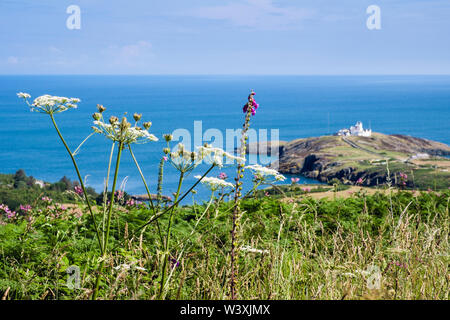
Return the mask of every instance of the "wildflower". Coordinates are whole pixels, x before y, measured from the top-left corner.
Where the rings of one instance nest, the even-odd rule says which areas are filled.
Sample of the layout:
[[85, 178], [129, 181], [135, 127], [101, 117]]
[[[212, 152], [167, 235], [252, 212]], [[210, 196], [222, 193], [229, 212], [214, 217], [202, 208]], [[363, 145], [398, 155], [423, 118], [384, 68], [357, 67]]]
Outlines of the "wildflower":
[[48, 95], [48, 94], [40, 96], [35, 99], [31, 105], [27, 100], [32, 97], [26, 93], [19, 92], [17, 95], [19, 98], [23, 98], [29, 106], [32, 112], [36, 112], [50, 114], [59, 113], [73, 108], [77, 108], [77, 105], [81, 100], [77, 98], [71, 98], [55, 96]]
[[53, 203], [51, 202], [54, 201], [50, 198], [46, 196], [44, 197], [42, 197], [41, 200], [47, 204]]
[[166, 163], [168, 161], [168, 157], [166, 156], [164, 156], [163, 159]]
[[309, 193], [311, 190], [311, 188], [307, 187], [301, 189], [303, 190], [303, 191], [307, 193]]
[[[232, 183], [228, 182], [225, 181], [225, 180], [213, 177], [204, 177], [201, 181], [201, 183], [206, 185], [213, 191], [217, 190], [219, 188], [225, 188], [230, 187], [228, 188], [233, 188], [234, 186]], [[198, 175], [193, 178], [199, 179], [202, 177]]]
[[408, 178], [408, 175], [404, 173], [399, 173], [400, 179], [400, 183], [402, 186], [406, 186]]
[[20, 205], [20, 209], [23, 214], [25, 214], [29, 213], [30, 210], [31, 212], [32, 207], [29, 205]]
[[197, 147], [197, 148], [202, 159], [206, 159], [206, 161], [212, 164], [214, 164], [220, 167], [223, 167], [223, 160], [230, 161], [235, 161], [235, 160], [240, 163], [245, 163], [246, 159], [242, 157], [235, 156], [227, 152], [220, 148], [214, 147], [210, 146], [212, 145], [205, 144], [204, 146]]
[[244, 167], [251, 170], [252, 170], [256, 178], [260, 180], [264, 180], [268, 177], [272, 177], [277, 181], [284, 181], [286, 178], [277, 171], [276, 170], [264, 167], [258, 164], [254, 164], [256, 165], [251, 165]]
[[363, 183], [363, 179], [361, 178], [359, 178], [356, 182], [357, 185], [362, 185]]
[[158, 141], [158, 138], [148, 132], [147, 129], [142, 129], [136, 125], [132, 127], [125, 117], [123, 117], [120, 123], [117, 117], [113, 116], [109, 118], [109, 124], [105, 123], [102, 118], [99, 120], [95, 120], [93, 129], [95, 133], [100, 133], [104, 135], [109, 139], [116, 142], [122, 143], [126, 145], [134, 143], [146, 143], [150, 141]]
[[80, 196], [84, 195], [83, 194], [83, 190], [80, 186], [76, 185], [74, 188], [75, 193], [79, 195]]
[[248, 99], [248, 103], [245, 104], [243, 108], [243, 112], [245, 113], [249, 112], [248, 111], [249, 106], [251, 108], [251, 112], [253, 116], [256, 114], [256, 110], [259, 106], [254, 99], [255, 92], [252, 91], [249, 96]]
[[142, 118], [142, 114], [134, 113], [133, 117], [136, 122], [137, 122]]
[[226, 173], [222, 172], [218, 175], [218, 177], [219, 179], [226, 180], [228, 177]]
[[192, 170], [200, 164], [202, 159], [200, 155], [195, 152], [191, 152], [187, 151], [182, 143], [179, 143], [176, 147], [173, 152], [170, 152], [170, 149], [164, 151], [169, 151], [167, 154], [171, 164], [178, 170], [181, 172], [188, 172]]
[[149, 130], [152, 124], [152, 122], [145, 122], [144, 121], [143, 126], [146, 130]]
[[6, 215], [8, 219], [12, 219], [15, 218], [17, 213], [14, 211], [10, 210], [10, 209], [7, 205], [3, 204], [0, 204], [0, 212], [2, 212]]
[[124, 197], [124, 192], [121, 190], [117, 190], [114, 195], [115, 195], [115, 198], [119, 201], [123, 199]]
[[103, 105], [97, 104], [97, 108], [98, 112], [103, 113], [106, 109]]
[[164, 134], [163, 136], [166, 142], [168, 142], [172, 141], [173, 137], [173, 135], [169, 134]]
[[132, 199], [128, 199], [130, 200], [127, 200], [125, 205], [128, 207], [137, 207], [139, 206], [143, 204], [141, 203], [143, 202]]
[[18, 95], [17, 96], [20, 98], [27, 99], [31, 98], [31, 95], [27, 93], [24, 93], [20, 92], [16, 94]]
[[301, 180], [298, 178], [291, 178], [291, 182], [292, 184], [296, 184]]
[[171, 268], [173, 269], [179, 266], [180, 263], [175, 258], [171, 258], [169, 259], [171, 264]]

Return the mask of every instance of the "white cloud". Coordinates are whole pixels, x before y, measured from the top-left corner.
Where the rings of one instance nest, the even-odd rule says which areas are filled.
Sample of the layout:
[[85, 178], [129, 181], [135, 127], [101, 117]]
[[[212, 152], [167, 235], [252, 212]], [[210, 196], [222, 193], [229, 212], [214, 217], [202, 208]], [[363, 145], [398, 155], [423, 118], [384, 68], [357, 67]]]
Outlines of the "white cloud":
[[18, 57], [12, 56], [11, 56], [7, 58], [7, 63], [10, 64], [18, 64], [19, 62], [19, 61]]
[[223, 20], [240, 27], [248, 27], [258, 29], [286, 29], [297, 28], [301, 26], [301, 22], [306, 19], [311, 17], [314, 13], [313, 11], [308, 9], [295, 7], [281, 7], [273, 5], [273, 0], [240, 0], [225, 5], [217, 6], [211, 6], [196, 8], [180, 14], [200, 18], [215, 20]]

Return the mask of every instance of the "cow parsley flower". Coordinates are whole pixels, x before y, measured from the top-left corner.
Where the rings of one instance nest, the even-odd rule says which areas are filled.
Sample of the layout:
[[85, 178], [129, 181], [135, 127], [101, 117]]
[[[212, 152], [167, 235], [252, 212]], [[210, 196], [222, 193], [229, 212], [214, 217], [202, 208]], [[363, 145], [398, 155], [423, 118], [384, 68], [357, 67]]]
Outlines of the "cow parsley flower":
[[193, 152], [187, 151], [183, 143], [179, 143], [171, 153], [169, 148], [168, 151], [167, 149], [170, 162], [175, 168], [181, 172], [185, 173], [191, 171], [201, 163], [202, 159], [201, 155], [197, 152]]
[[67, 110], [77, 108], [77, 105], [81, 100], [77, 98], [71, 98], [55, 96], [48, 95], [48, 94], [40, 96], [35, 99], [31, 105], [27, 100], [32, 97], [27, 93], [20, 92], [16, 94], [20, 98], [24, 99], [29, 106], [31, 111], [34, 112], [49, 114], [59, 113]]
[[[201, 183], [205, 185], [211, 189], [213, 191], [215, 191], [220, 188], [233, 188], [234, 186], [233, 184], [222, 179], [213, 177], [204, 177], [201, 181]], [[201, 179], [201, 176], [198, 175], [193, 178], [200, 179]]]
[[272, 177], [277, 181], [283, 181], [287, 178], [281, 174], [276, 170], [264, 167], [258, 164], [254, 164], [256, 165], [251, 165], [244, 167], [251, 170], [252, 170], [256, 178], [262, 180]]
[[111, 117], [109, 120], [109, 124], [104, 122], [102, 114], [94, 114], [94, 119], [99, 119], [94, 121], [94, 126], [91, 128], [97, 133], [102, 134], [112, 141], [122, 143], [125, 145], [134, 144], [132, 143], [141, 144], [146, 143], [150, 141], [158, 141], [157, 137], [150, 133], [145, 129], [138, 126], [137, 127], [137, 123], [133, 126], [128, 122], [126, 117], [123, 117], [120, 124], [117, 117]]
[[220, 148], [210, 146], [212, 145], [205, 144], [204, 146], [197, 147], [198, 151], [202, 158], [209, 162], [209, 163], [214, 164], [222, 168], [225, 160], [227, 164], [234, 161], [241, 162], [245, 162], [246, 160], [245, 158], [236, 156], [229, 153]]

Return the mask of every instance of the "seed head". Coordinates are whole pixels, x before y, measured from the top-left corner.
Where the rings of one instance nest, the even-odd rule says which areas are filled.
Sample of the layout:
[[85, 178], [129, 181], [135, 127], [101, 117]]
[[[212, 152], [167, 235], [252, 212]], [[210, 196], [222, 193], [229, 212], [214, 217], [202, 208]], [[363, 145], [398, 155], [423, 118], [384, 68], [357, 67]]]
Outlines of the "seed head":
[[163, 136], [166, 142], [168, 142], [172, 141], [173, 137], [173, 135], [169, 134], [164, 134]]
[[97, 104], [97, 108], [100, 113], [103, 113], [106, 109], [103, 105]]
[[116, 116], [111, 116], [109, 119], [110, 124], [113, 125], [117, 124], [119, 120]]
[[133, 117], [135, 121], [139, 121], [141, 119], [142, 115], [143, 114], [134, 113]]

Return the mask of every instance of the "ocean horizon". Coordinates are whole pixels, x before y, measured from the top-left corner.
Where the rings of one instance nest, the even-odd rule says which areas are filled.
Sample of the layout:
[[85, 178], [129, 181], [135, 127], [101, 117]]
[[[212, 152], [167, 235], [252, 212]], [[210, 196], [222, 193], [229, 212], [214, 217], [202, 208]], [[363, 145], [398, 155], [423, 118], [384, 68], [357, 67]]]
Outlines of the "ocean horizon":
[[[75, 180], [76, 176], [69, 158], [54, 129], [48, 116], [30, 112], [28, 107], [15, 94], [20, 91], [30, 93], [33, 98], [45, 94], [81, 98], [78, 110], [72, 110], [56, 115], [57, 122], [70, 147], [74, 150], [82, 140], [92, 132], [92, 115], [96, 110], [96, 104], [103, 104], [107, 109], [105, 116], [142, 113], [142, 119], [153, 123], [150, 132], [157, 136], [161, 141], [134, 146], [134, 152], [150, 185], [151, 192], [156, 193], [156, 183], [158, 175], [158, 164], [165, 146], [162, 135], [178, 129], [186, 129], [193, 133], [194, 121], [202, 121], [203, 133], [208, 129], [215, 128], [222, 131], [241, 128], [244, 118], [242, 108], [251, 89], [256, 91], [255, 99], [260, 105], [250, 127], [256, 130], [267, 129], [270, 137], [270, 129], [278, 129], [280, 140], [288, 141], [299, 138], [328, 135], [362, 121], [365, 127], [386, 134], [404, 134], [450, 144], [450, 76], [439, 75], [429, 76], [295, 76], [175, 75], [113, 75], [1, 75], [0, 83], [0, 173], [13, 173], [21, 168], [37, 179], [54, 182], [65, 176]], [[97, 135], [88, 140], [77, 157], [82, 175], [87, 177], [87, 184], [101, 193], [109, 156], [110, 144], [104, 137]], [[124, 190], [131, 194], [144, 194], [145, 190], [129, 153], [124, 153], [119, 175], [119, 182], [129, 177]], [[167, 165], [165, 170], [163, 194], [170, 195], [175, 190], [178, 179], [177, 171]], [[194, 175], [202, 174], [206, 166], [201, 166], [184, 182], [184, 191], [195, 181]], [[228, 174], [230, 182], [234, 180], [235, 168], [225, 168], [211, 173], [214, 177], [223, 171]], [[209, 193], [203, 186], [197, 186], [197, 199], [205, 200]], [[313, 183], [316, 181], [297, 176], [301, 178], [300, 183]], [[249, 186], [251, 178], [247, 174], [245, 186]]]

